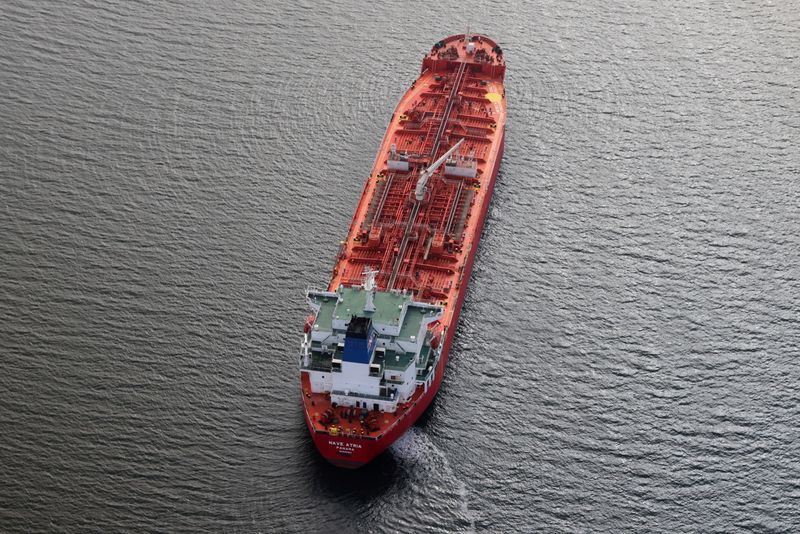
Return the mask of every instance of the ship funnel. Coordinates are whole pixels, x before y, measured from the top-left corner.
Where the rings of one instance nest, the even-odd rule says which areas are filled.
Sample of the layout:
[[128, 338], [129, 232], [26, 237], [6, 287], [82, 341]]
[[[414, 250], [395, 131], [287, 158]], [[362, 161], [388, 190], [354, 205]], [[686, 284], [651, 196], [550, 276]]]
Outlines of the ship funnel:
[[369, 364], [375, 348], [376, 340], [376, 333], [372, 325], [372, 319], [368, 317], [362, 317], [352, 316], [347, 328], [342, 356], [342, 362], [349, 362], [365, 364]]

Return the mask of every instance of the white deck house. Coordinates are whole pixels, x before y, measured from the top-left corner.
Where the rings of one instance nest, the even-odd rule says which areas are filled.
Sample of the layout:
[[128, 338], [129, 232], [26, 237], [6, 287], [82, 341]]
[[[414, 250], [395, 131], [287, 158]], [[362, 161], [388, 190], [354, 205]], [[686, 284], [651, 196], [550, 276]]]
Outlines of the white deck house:
[[431, 347], [432, 335], [427, 326], [441, 318], [442, 310], [440, 306], [413, 301], [410, 294], [396, 291], [376, 291], [373, 283], [371, 288], [358, 287], [340, 287], [335, 291], [309, 291], [306, 296], [315, 316], [310, 332], [305, 334], [301, 347], [300, 364], [301, 372], [309, 374], [312, 393], [330, 393], [332, 402], [338, 405], [390, 412], [396, 411], [397, 405], [409, 399], [419, 384], [427, 390], [432, 380], [440, 349]]

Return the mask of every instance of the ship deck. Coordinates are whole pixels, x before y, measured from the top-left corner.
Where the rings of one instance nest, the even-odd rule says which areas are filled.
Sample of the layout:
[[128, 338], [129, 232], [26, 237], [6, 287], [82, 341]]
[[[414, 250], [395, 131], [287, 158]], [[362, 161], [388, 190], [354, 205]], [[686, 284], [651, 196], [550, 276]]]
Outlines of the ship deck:
[[[490, 200], [487, 186], [496, 160], [501, 151], [506, 117], [506, 106], [503, 80], [505, 65], [501, 49], [487, 37], [475, 36], [467, 42], [461, 34], [437, 43], [423, 60], [423, 72], [401, 99], [391, 120], [363, 192], [347, 237], [339, 251], [329, 289], [362, 283], [364, 268], [378, 269], [377, 283], [380, 289], [410, 290], [417, 300], [446, 306], [456, 299], [461, 288], [467, 258], [480, 237], [476, 217]], [[458, 163], [475, 166], [474, 177], [447, 173], [445, 164], [429, 180], [425, 200], [415, 201], [414, 190], [420, 173], [463, 137], [463, 142], [454, 156]], [[451, 323], [451, 308], [441, 320], [441, 327]]]

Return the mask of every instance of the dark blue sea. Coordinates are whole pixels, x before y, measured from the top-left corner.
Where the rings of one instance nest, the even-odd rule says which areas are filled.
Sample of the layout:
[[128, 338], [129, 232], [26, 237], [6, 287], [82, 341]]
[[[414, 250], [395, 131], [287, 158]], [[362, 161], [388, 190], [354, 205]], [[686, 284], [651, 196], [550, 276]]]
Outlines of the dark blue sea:
[[[240, 2], [5, 0], [0, 4], [0, 532], [451, 533], [800, 532], [800, 4], [796, 1], [689, 1], [393, 2], [244, 0]], [[485, 33], [505, 48], [509, 120], [502, 166], [449, 363], [437, 400], [416, 426], [371, 465], [356, 472], [329, 467], [313, 448], [301, 414], [297, 361], [307, 286], [325, 285], [394, 106], [418, 74], [422, 57], [439, 38], [465, 31]]]

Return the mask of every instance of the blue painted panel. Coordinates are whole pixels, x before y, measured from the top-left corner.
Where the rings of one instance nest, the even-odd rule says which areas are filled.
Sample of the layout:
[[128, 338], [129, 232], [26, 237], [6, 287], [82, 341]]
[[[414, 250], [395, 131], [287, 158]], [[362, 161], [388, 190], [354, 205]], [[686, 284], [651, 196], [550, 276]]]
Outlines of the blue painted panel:
[[371, 328], [369, 334], [366, 339], [352, 336], [346, 336], [344, 350], [342, 358], [345, 361], [359, 363], [369, 363], [374, 347], [376, 340], [376, 335]]

